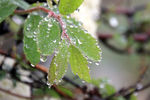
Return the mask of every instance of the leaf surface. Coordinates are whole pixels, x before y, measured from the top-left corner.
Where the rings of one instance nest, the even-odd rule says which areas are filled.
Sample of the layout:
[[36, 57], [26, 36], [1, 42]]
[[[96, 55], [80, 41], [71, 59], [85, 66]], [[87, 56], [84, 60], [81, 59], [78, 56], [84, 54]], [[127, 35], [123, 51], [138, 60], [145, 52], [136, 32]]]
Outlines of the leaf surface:
[[61, 14], [65, 15], [69, 14], [73, 12], [81, 5], [84, 0], [60, 0], [59, 5], [59, 10]]
[[58, 46], [61, 39], [61, 28], [59, 24], [54, 18], [50, 17], [46, 16], [48, 17], [46, 17], [42, 20], [40, 22], [38, 26], [37, 37], [37, 43], [40, 54], [41, 53], [44, 55], [52, 55], [52, 53], [53, 53], [55, 49], [57, 49]]
[[29, 15], [25, 22], [24, 27], [24, 52], [28, 60], [33, 64], [37, 64], [40, 60], [40, 54], [37, 50], [36, 37], [36, 32], [39, 22], [42, 18], [40, 16], [36, 15]]
[[53, 59], [50, 66], [48, 76], [48, 80], [50, 84], [56, 83], [56, 84], [60, 82], [60, 81], [63, 77], [67, 70], [68, 64], [67, 62], [68, 58], [68, 47], [66, 43], [64, 42], [66, 41], [62, 41], [59, 47], [57, 52], [56, 53], [56, 54]]
[[11, 0], [0, 0], [0, 23], [6, 18], [14, 12], [14, 10], [18, 7], [14, 4], [13, 4]]
[[84, 59], [84, 57], [81, 53], [75, 46], [71, 45], [69, 48], [70, 55], [69, 60], [69, 62], [71, 66], [72, 72], [76, 75], [77, 75], [82, 79], [88, 82], [90, 82], [91, 78], [90, 77], [88, 65], [88, 63], [86, 59], [85, 57]]
[[98, 43], [95, 38], [92, 37], [87, 31], [82, 28], [81, 24], [73, 19], [69, 18], [67, 20], [66, 18], [67, 26], [67, 33], [71, 39], [71, 42], [75, 44], [73, 45], [77, 45], [75, 46], [86, 56], [90, 59], [92, 60], [99, 61], [101, 58], [101, 50], [98, 46]]

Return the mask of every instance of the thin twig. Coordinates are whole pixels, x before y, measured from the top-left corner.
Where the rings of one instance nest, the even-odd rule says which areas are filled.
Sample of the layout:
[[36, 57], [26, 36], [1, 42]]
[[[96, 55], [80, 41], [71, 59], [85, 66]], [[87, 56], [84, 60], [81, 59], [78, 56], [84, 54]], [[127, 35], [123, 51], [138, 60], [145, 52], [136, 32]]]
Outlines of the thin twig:
[[27, 99], [31, 99], [31, 97], [21, 95], [11, 92], [11, 91], [0, 88], [0, 92], [1, 90], [3, 92], [11, 95], [14, 96], [21, 98]]

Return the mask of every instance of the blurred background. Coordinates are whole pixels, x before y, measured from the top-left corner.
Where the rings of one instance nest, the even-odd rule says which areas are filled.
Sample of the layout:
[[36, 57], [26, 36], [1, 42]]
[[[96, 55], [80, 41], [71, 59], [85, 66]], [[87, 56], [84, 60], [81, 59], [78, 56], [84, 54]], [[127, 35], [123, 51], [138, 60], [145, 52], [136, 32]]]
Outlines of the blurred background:
[[[94, 80], [102, 79], [106, 79], [108, 83], [115, 87], [117, 92], [118, 91], [123, 88], [126, 88], [136, 83], [143, 70], [146, 69], [145, 75], [142, 82], [137, 86], [141, 87], [146, 83], [150, 82], [150, 72], [149, 68], [150, 60], [150, 15], [150, 0], [85, 0], [83, 4], [78, 8], [80, 9], [76, 11], [70, 16], [72, 16], [83, 23], [83, 27], [88, 30], [90, 34], [94, 37], [98, 39], [100, 46], [102, 50], [102, 58], [100, 64], [91, 63], [89, 66], [91, 70], [90, 74]], [[34, 89], [29, 85], [24, 83], [26, 82], [30, 84], [36, 82], [41, 79], [42, 81], [46, 83], [46, 79], [42, 79], [46, 77], [46, 75], [39, 71], [31, 69], [34, 71], [30, 71], [26, 70], [32, 66], [26, 66], [25, 62], [21, 62], [17, 63], [22, 59], [19, 57], [17, 57], [17, 61], [13, 54], [15, 53], [22, 55], [23, 52], [22, 47], [23, 47], [22, 40], [22, 27], [25, 19], [27, 15], [20, 16], [16, 15], [12, 15], [0, 24], [0, 64], [1, 68], [0, 75], [0, 87], [4, 89], [9, 90], [14, 93], [29, 97], [34, 94], [37, 95], [42, 94], [42, 96], [39, 100], [61, 100], [61, 97], [53, 90], [49, 90], [45, 85], [43, 89]], [[0, 89], [0, 100], [26, 100], [31, 98], [22, 98], [8, 94], [6, 93], [9, 91], [4, 91]], [[70, 90], [75, 92], [77, 97], [79, 91], [72, 86], [68, 85], [66, 81], [61, 81], [60, 88], [67, 93], [72, 96], [73, 95]], [[150, 89], [146, 89], [138, 93], [134, 93], [138, 98], [137, 100], [150, 100]], [[82, 82], [79, 78], [73, 75], [69, 69], [66, 76], [72, 79], [80, 85], [85, 85], [86, 83]], [[23, 0], [28, 3], [45, 2], [41, 0]], [[45, 62], [39, 63], [48, 67], [50, 63], [49, 61]], [[38, 84], [34, 84], [33, 87], [38, 87]], [[82, 95], [78, 100], [83, 100]], [[50, 96], [46, 93], [53, 94]], [[69, 90], [65, 90], [64, 86]], [[99, 87], [102, 88], [100, 84], [99, 83]], [[92, 99], [95, 100], [101, 100], [99, 99]], [[119, 100], [125, 100], [123, 99], [116, 99]], [[22, 68], [19, 66], [25, 66]], [[3, 70], [7, 70], [4, 73]], [[5, 73], [9, 71], [9, 74]], [[136, 100], [135, 98], [131, 100]], [[51, 59], [50, 57], [47, 59]], [[15, 73], [22, 73], [18, 74]]]

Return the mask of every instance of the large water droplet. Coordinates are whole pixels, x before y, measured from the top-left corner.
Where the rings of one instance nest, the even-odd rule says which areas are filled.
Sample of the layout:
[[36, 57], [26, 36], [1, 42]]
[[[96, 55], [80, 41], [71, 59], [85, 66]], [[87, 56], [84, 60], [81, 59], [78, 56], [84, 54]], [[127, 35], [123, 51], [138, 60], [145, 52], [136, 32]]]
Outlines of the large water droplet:
[[100, 88], [104, 88], [106, 86], [104, 84], [100, 84]]
[[33, 64], [30, 65], [33, 67], [35, 67], [35, 65]]
[[71, 25], [70, 24], [70, 28], [73, 28], [75, 26]]
[[53, 43], [56, 43], [56, 40], [54, 40]]
[[41, 55], [40, 58], [41, 63], [42, 62], [46, 62], [47, 60], [47, 56]]
[[81, 44], [83, 43], [78, 39], [78, 43]]
[[85, 83], [85, 81], [82, 81], [82, 83]]
[[48, 24], [48, 27], [52, 27], [52, 24]]
[[94, 63], [98, 66], [100, 64], [98, 63]]

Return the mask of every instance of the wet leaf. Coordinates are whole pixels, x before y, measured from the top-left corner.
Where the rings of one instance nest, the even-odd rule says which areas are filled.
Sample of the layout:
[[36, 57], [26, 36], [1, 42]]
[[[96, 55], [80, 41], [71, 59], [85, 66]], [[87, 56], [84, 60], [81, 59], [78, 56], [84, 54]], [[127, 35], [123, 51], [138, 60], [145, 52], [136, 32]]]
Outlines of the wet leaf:
[[62, 41], [62, 42], [59, 47], [57, 52], [56, 53], [56, 54], [53, 59], [50, 66], [48, 76], [48, 80], [50, 84], [56, 83], [56, 84], [60, 82], [64, 75], [67, 70], [68, 65], [67, 61], [68, 57], [68, 47], [65, 41]]
[[29, 15], [25, 22], [24, 27], [24, 41], [23, 39], [24, 43], [24, 52], [28, 60], [33, 64], [37, 64], [40, 60], [40, 54], [37, 50], [36, 37], [36, 33], [35, 35], [38, 25], [39, 22], [42, 18], [40, 16], [36, 15]]
[[84, 0], [60, 0], [59, 5], [59, 10], [61, 14], [65, 15], [69, 14], [73, 12], [81, 5]]
[[91, 78], [90, 77], [88, 66], [88, 62], [87, 61], [85, 57], [84, 59], [84, 57], [81, 53], [75, 46], [71, 45], [69, 48], [70, 55], [69, 60], [69, 62], [71, 66], [72, 72], [76, 75], [77, 75], [82, 79], [88, 82], [90, 82]]
[[86, 56], [90, 59], [92, 60], [99, 61], [101, 58], [101, 54], [100, 56], [101, 50], [98, 46], [98, 43], [95, 38], [92, 37], [87, 31], [82, 28], [81, 24], [73, 19], [69, 18], [67, 20], [66, 18], [67, 26], [67, 32], [70, 38], [71, 38], [71, 42], [75, 45], [76, 45], [77, 48]]
[[61, 28], [59, 24], [54, 18], [50, 17], [46, 16], [48, 17], [46, 17], [42, 20], [40, 22], [38, 27], [37, 38], [37, 45], [40, 53], [42, 53], [44, 55], [52, 55], [52, 54], [54, 51], [58, 46], [61, 39]]
[[0, 0], [0, 23], [6, 18], [14, 12], [14, 10], [18, 7], [14, 4], [13, 4], [11, 0]]

